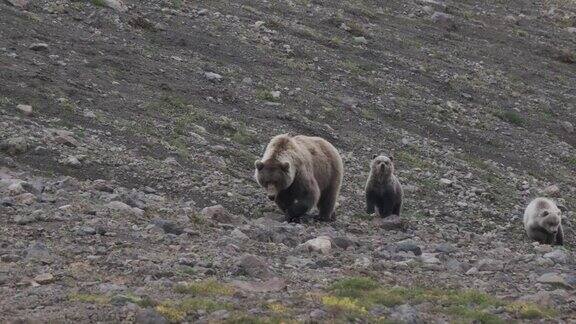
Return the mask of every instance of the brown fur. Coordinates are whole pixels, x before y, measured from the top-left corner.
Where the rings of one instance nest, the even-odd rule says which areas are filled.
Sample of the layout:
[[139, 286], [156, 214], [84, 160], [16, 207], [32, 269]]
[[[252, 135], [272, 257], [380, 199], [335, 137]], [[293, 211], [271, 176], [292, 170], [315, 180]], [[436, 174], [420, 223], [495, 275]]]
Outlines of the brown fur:
[[555, 203], [555, 202], [547, 198], [539, 197], [530, 202], [526, 208], [523, 219], [524, 226], [528, 237], [543, 244], [559, 245], [563, 245], [564, 241], [564, 235], [561, 220], [562, 222], [561, 210]]
[[335, 216], [334, 210], [341, 186], [343, 174], [343, 166], [341, 158], [337, 150], [327, 141], [319, 137], [293, 136], [282, 134], [273, 138], [268, 145], [262, 159], [255, 162], [255, 177], [257, 182], [267, 190], [269, 198], [275, 201], [278, 206], [287, 216], [288, 221], [296, 221], [316, 205], [319, 210], [318, 220], [333, 220]]
[[374, 155], [371, 165], [370, 173], [365, 187], [366, 195], [366, 212], [369, 214], [375, 212], [377, 216], [383, 217], [387, 217], [391, 215], [396, 215], [400, 216], [402, 206], [403, 194], [403, 190], [399, 181], [394, 174], [395, 169], [393, 159], [382, 155]]

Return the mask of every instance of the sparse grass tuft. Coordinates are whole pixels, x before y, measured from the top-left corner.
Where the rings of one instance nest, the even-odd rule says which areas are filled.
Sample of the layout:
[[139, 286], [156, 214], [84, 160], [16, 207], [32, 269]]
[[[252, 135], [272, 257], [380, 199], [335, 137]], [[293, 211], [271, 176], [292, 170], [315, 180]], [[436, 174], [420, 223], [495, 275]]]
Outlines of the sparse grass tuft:
[[280, 303], [271, 303], [266, 305], [267, 308], [274, 313], [279, 314], [284, 314], [288, 312], [288, 308]]
[[525, 319], [548, 318], [554, 315], [553, 311], [528, 303], [509, 303], [479, 291], [469, 290], [458, 290], [435, 288], [407, 287], [385, 287], [380, 285], [375, 281], [369, 278], [353, 277], [339, 280], [331, 285], [330, 290], [334, 295], [323, 296], [322, 301], [325, 306], [350, 313], [361, 313], [365, 310], [375, 305], [380, 305], [391, 307], [407, 303], [414, 304], [429, 302], [435, 305], [437, 312], [453, 317], [456, 322], [463, 320], [481, 323], [499, 323], [503, 322], [498, 316], [492, 313], [493, 309], [504, 307], [505, 311], [517, 317]]
[[279, 101], [279, 98], [275, 98], [272, 94], [272, 92], [267, 90], [262, 89], [258, 89], [256, 92], [256, 98], [261, 100], [266, 101], [274, 102]]
[[353, 21], [348, 21], [345, 23], [349, 28], [348, 32], [354, 36], [364, 36], [364, 37], [368, 36], [368, 32], [365, 30], [363, 26]]
[[543, 308], [533, 303], [521, 302], [515, 302], [506, 306], [506, 310], [511, 313], [513, 313], [517, 316], [523, 319], [553, 318], [556, 314], [554, 310], [552, 309]]
[[185, 299], [177, 303], [172, 301], [165, 301], [156, 306], [155, 309], [158, 313], [165, 317], [172, 322], [180, 322], [184, 320], [188, 314], [190, 314], [199, 310], [203, 310], [207, 312], [211, 312], [223, 309], [231, 309], [230, 305], [217, 302], [209, 299], [197, 298], [192, 298], [188, 299]]
[[323, 305], [336, 312], [340, 312], [356, 314], [360, 313], [361, 314], [367, 312], [365, 307], [359, 305], [359, 301], [353, 298], [346, 297], [328, 296], [323, 296], [322, 301]]
[[174, 287], [175, 291], [179, 293], [188, 294], [195, 296], [229, 296], [234, 293], [234, 289], [226, 284], [223, 284], [213, 280], [207, 280], [207, 281], [179, 284]]
[[376, 289], [378, 287], [378, 283], [371, 278], [361, 277], [353, 277], [345, 279], [336, 282], [329, 288], [339, 296], [355, 297], [360, 297], [365, 291], [370, 290]]
[[181, 8], [183, 4], [183, 0], [172, 0], [172, 7], [176, 9], [181, 9]]
[[91, 3], [96, 6], [99, 7], [105, 7], [105, 2], [102, 0], [91, 0]]
[[366, 221], [372, 220], [374, 217], [371, 215], [363, 212], [359, 212], [352, 215], [352, 219], [353, 218]]
[[132, 303], [144, 308], [148, 307], [152, 307], [157, 305], [157, 302], [156, 302], [149, 297], [147, 296], [139, 296], [128, 293], [129, 294], [125, 294], [117, 295], [111, 298], [111, 300], [114, 304], [115, 301], [123, 301]]
[[520, 116], [517, 112], [510, 110], [506, 110], [506, 111], [497, 113], [496, 116], [502, 120], [514, 125], [518, 126], [522, 126], [525, 122], [521, 115]]
[[239, 314], [225, 321], [224, 323], [235, 324], [279, 324], [300, 323], [293, 320], [287, 319], [280, 317], [256, 317]]
[[0, 97], [0, 107], [2, 106], [6, 106], [12, 103], [12, 100], [10, 98], [6, 97], [2, 96], [4, 97]]
[[576, 156], [570, 156], [568, 157], [564, 157], [563, 160], [571, 166], [571, 167], [576, 168]]

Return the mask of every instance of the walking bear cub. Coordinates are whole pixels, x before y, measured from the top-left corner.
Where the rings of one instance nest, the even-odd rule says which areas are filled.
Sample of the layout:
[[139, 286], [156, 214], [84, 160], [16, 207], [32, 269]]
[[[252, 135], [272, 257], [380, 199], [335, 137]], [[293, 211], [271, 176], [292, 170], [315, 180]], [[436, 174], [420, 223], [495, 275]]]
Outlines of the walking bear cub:
[[528, 236], [533, 240], [537, 241], [543, 244], [558, 245], [563, 245], [564, 241], [563, 229], [561, 222], [561, 209], [550, 199], [539, 197], [530, 202], [525, 211], [523, 219], [524, 226]]
[[316, 205], [319, 211], [318, 220], [326, 221], [335, 219], [335, 208], [343, 177], [343, 164], [339, 152], [327, 141], [319, 137], [310, 137], [301, 135], [293, 136], [286, 134], [274, 136], [269, 143], [262, 158], [255, 162], [255, 178], [261, 187], [265, 188], [269, 199], [275, 201], [277, 205], [286, 215], [288, 222], [298, 222], [300, 218]]
[[366, 212], [369, 214], [376, 212], [376, 216], [387, 217], [391, 215], [396, 215], [400, 216], [402, 206], [403, 190], [399, 181], [394, 174], [394, 164], [392, 158], [382, 155], [374, 155], [371, 164], [370, 173], [365, 187], [366, 197]]

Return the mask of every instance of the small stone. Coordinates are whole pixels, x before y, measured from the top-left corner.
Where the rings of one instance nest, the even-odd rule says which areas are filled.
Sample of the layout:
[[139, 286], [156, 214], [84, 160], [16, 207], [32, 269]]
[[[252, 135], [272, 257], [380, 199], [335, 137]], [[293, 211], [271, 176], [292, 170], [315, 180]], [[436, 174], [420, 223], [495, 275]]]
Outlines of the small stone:
[[[570, 134], [574, 133], [575, 129], [573, 124], [571, 122], [567, 121], [562, 121], [561, 124], [563, 128], [566, 132]], [[575, 29], [576, 31], [576, 27], [572, 27]]]
[[135, 323], [146, 324], [168, 324], [168, 321], [166, 319], [151, 308], [146, 308], [148, 309], [140, 310], [138, 311], [135, 316]]
[[21, 205], [31, 205], [37, 201], [37, 197], [34, 194], [30, 193], [24, 193], [13, 197], [14, 204], [15, 203]]
[[395, 308], [391, 313], [389, 317], [393, 322], [397, 322], [409, 324], [413, 324], [420, 323], [420, 321], [418, 313], [414, 307], [408, 304], [404, 304]]
[[78, 158], [79, 157], [73, 156], [69, 156], [69, 157], [63, 160], [62, 163], [65, 165], [73, 167], [80, 167], [82, 164]]
[[473, 275], [478, 273], [479, 272], [478, 269], [479, 268], [474, 267], [470, 268], [468, 271], [467, 270], [465, 274], [468, 275]]
[[441, 243], [436, 245], [435, 250], [436, 252], [445, 253], [447, 254], [452, 253], [456, 251], [456, 248], [452, 245], [448, 243]]
[[360, 44], [368, 44], [368, 40], [364, 37], [362, 36], [358, 36], [360, 37], [353, 37], [354, 42]]
[[543, 192], [544, 194], [550, 197], [560, 197], [560, 188], [556, 185], [551, 185], [547, 187], [543, 190]]
[[84, 110], [84, 117], [89, 118], [97, 118], [97, 115], [93, 112], [89, 110]]
[[444, 186], [451, 186], [453, 183], [453, 181], [448, 179], [443, 178], [441, 179], [440, 180], [440, 184]]
[[219, 223], [230, 224], [236, 224], [236, 225], [244, 223], [244, 220], [240, 217], [231, 214], [221, 205], [213, 205], [215, 206], [206, 207], [202, 209], [201, 213], [204, 218], [213, 220]]
[[34, 277], [34, 281], [42, 285], [47, 284], [54, 282], [55, 279], [53, 275], [49, 273], [44, 273], [46, 274], [41, 274]]
[[14, 222], [18, 224], [19, 225], [24, 225], [36, 222], [37, 221], [36, 217], [30, 214], [25, 214], [27, 215], [15, 215], [14, 218]]
[[33, 114], [33, 110], [32, 106], [23, 104], [19, 104], [18, 106], [17, 104], [17, 109], [21, 111], [25, 116], [32, 116]]
[[449, 31], [453, 31], [456, 30], [456, 25], [454, 21], [453, 16], [442, 12], [434, 12], [431, 17], [432, 21], [434, 22], [441, 27]]
[[239, 260], [236, 267], [238, 274], [256, 278], [264, 279], [272, 277], [272, 273], [266, 263], [255, 255], [245, 254]]
[[49, 49], [49, 48], [48, 44], [44, 43], [34, 43], [29, 46], [29, 49], [36, 51], [48, 51]]
[[223, 310], [218, 310], [211, 313], [210, 316], [212, 318], [215, 320], [220, 321], [228, 319], [230, 317], [230, 313], [226, 310], [222, 309]]
[[126, 204], [122, 202], [118, 201], [112, 201], [106, 205], [107, 209], [111, 211], [127, 213], [132, 214], [137, 214], [137, 212], [133, 208]]
[[242, 241], [247, 240], [250, 238], [244, 233], [240, 230], [236, 228], [231, 233], [232, 237], [236, 238], [237, 239]]
[[126, 290], [126, 286], [112, 283], [102, 283], [98, 285], [98, 288], [101, 293], [105, 293], [105, 294], [113, 292], [119, 292], [124, 291]]
[[76, 147], [80, 146], [80, 143], [73, 137], [73, 133], [69, 131], [65, 130], [57, 129], [51, 129], [47, 131], [49, 134], [56, 143], [64, 145], [71, 147]]
[[222, 76], [219, 74], [212, 72], [205, 72], [204, 75], [206, 79], [212, 82], [219, 82], [222, 80]]
[[373, 226], [382, 228], [386, 230], [390, 230], [405, 231], [408, 229], [408, 221], [399, 217], [398, 215], [393, 215], [383, 218], [378, 217], [373, 219], [372, 222]]
[[428, 264], [437, 264], [441, 263], [439, 259], [435, 256], [437, 255], [433, 253], [422, 253], [420, 257], [423, 263]]
[[320, 252], [323, 254], [327, 254], [330, 252], [332, 244], [330, 238], [326, 236], [321, 236], [314, 239], [312, 239], [300, 245], [300, 248], [309, 252]]
[[184, 232], [182, 228], [175, 223], [171, 221], [162, 219], [156, 219], [152, 220], [152, 224], [153, 224], [160, 228], [166, 233], [170, 234], [179, 235], [183, 233]]
[[478, 260], [477, 269], [480, 271], [499, 271], [503, 270], [505, 264], [501, 261], [492, 259], [483, 259], [479, 261]]
[[96, 191], [101, 191], [105, 192], [112, 193], [114, 192], [114, 188], [112, 187], [111, 183], [105, 180], [101, 179], [98, 179], [93, 181], [93, 189], [98, 190]]
[[542, 275], [537, 279], [538, 282], [553, 285], [560, 286], [571, 289], [574, 289], [574, 286], [567, 282], [563, 276], [559, 274], [553, 273], [546, 273]]
[[327, 315], [326, 311], [325, 311], [321, 309], [315, 309], [311, 311], [309, 315], [311, 319], [316, 320], [322, 319], [326, 317]]
[[51, 264], [54, 260], [53, 256], [48, 249], [43, 243], [39, 242], [32, 242], [26, 250], [26, 260], [46, 264]]
[[415, 254], [414, 255], [418, 256], [422, 254], [421, 248], [414, 241], [410, 239], [406, 239], [395, 244], [395, 252], [412, 252]]
[[22, 9], [26, 8], [29, 2], [29, 0], [6, 0], [7, 3], [15, 7]]
[[279, 99], [281, 95], [281, 92], [279, 91], [270, 91], [270, 93], [273, 99]]
[[102, 2], [105, 6], [120, 12], [123, 12], [127, 10], [128, 9], [126, 6], [122, 1], [118, 0], [102, 0]]
[[356, 245], [356, 244], [354, 241], [347, 237], [336, 237], [332, 239], [332, 243], [336, 246], [340, 248], [345, 250]]
[[82, 226], [81, 228], [80, 226], [80, 231], [85, 234], [89, 235], [93, 235], [97, 233], [96, 229], [92, 228], [94, 227], [86, 226]]
[[569, 258], [566, 252], [562, 250], [558, 249], [551, 252], [545, 254], [543, 257], [551, 260], [555, 262], [555, 263], [564, 264], [568, 263]]
[[28, 146], [27, 141], [25, 137], [13, 137], [15, 138], [10, 138], [0, 143], [0, 150], [2, 150], [6, 152], [10, 155], [14, 155], [21, 154], [27, 151], [28, 150]]

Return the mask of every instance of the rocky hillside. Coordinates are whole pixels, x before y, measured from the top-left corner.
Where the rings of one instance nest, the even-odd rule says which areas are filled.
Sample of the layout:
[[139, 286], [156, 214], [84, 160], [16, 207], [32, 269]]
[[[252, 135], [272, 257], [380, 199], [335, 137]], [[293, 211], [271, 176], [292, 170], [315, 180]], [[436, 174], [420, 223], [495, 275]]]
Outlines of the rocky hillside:
[[[149, 323], [184, 322], [276, 323], [307, 322], [379, 322], [436, 323], [571, 322], [576, 318], [576, 221], [576, 1], [464, 0], [281, 0], [277, 1], [97, 0], [0, 0], [0, 322], [126, 322]], [[253, 179], [253, 164], [272, 136], [284, 132], [323, 136], [341, 151], [345, 166], [345, 177], [335, 223], [287, 224]], [[407, 196], [402, 218], [374, 219], [364, 212], [363, 189], [373, 153], [393, 154]], [[526, 202], [539, 195], [551, 197], [569, 210], [564, 213], [565, 247], [553, 247], [529, 242], [520, 223]]]

